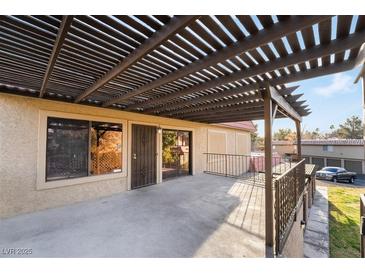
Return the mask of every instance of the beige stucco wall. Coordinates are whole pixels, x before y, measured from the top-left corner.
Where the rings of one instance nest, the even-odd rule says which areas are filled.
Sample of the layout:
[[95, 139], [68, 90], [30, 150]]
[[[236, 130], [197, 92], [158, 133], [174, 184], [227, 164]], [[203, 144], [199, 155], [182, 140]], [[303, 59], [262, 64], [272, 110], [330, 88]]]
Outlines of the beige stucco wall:
[[[249, 154], [251, 150], [250, 143], [250, 133], [225, 127], [209, 125], [178, 120], [125, 112], [47, 100], [4, 94], [0, 94], [0, 192], [0, 217], [6, 217], [81, 201], [109, 195], [128, 190], [129, 174], [126, 169], [126, 177], [110, 179], [99, 181], [41, 190], [37, 189], [37, 176], [39, 129], [40, 125], [39, 118], [41, 111], [53, 111], [76, 114], [97, 116], [125, 120], [128, 125], [126, 132], [132, 122], [145, 123], [152, 123], [159, 126], [180, 129], [188, 129], [193, 131], [193, 175], [204, 171], [206, 158], [204, 154], [208, 149], [208, 131], [224, 132], [226, 136], [226, 144], [212, 139], [209, 146], [218, 148], [225, 147], [227, 153], [234, 153]], [[243, 145], [238, 143], [242, 138], [249, 141]], [[128, 142], [128, 154], [130, 153]], [[160, 173], [160, 167], [156, 172]], [[246, 134], [247, 138], [241, 136]], [[247, 151], [243, 151], [245, 147]]]
[[364, 159], [364, 147], [360, 145], [359, 146], [351, 145], [344, 146], [338, 145], [333, 145], [333, 151], [331, 152], [327, 151], [323, 151], [323, 146], [321, 145], [302, 145], [302, 155], [304, 156], [308, 155], [309, 156], [315, 156], [332, 158], [354, 159]]

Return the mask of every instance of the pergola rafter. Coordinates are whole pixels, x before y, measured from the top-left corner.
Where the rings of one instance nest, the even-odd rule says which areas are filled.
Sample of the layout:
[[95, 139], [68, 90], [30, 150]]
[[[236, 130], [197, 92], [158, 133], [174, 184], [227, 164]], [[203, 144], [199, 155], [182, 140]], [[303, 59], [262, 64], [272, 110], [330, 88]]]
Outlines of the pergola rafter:
[[344, 52], [345, 50], [361, 46], [365, 41], [365, 31], [359, 33], [355, 33], [344, 39], [340, 38], [326, 45], [320, 45], [310, 49], [304, 50], [299, 53], [293, 53], [286, 57], [277, 59], [262, 65], [256, 65], [254, 68], [240, 71], [221, 77], [215, 79], [187, 89], [158, 98], [130, 106], [132, 108], [139, 108], [143, 106], [152, 107], [155, 105], [161, 105], [176, 98], [202, 90], [212, 88], [243, 79], [244, 79], [276, 70], [287, 66], [291, 66], [296, 64], [301, 63], [340, 52]]
[[[252, 101], [263, 98], [260, 94], [256, 92], [255, 94], [246, 95], [238, 96], [232, 96], [232, 98], [228, 99], [221, 99], [218, 101], [214, 101], [214, 99], [202, 105], [201, 105], [202, 108], [206, 109], [206, 108], [210, 109], [212, 108], [219, 107], [230, 104], [241, 103], [249, 101]], [[195, 106], [195, 107], [191, 109], [187, 108], [170, 111], [165, 111], [160, 113], [164, 115], [169, 115], [171, 116], [184, 113], [193, 112], [197, 110], [200, 106], [197, 106]], [[292, 86], [294, 87], [289, 87], [282, 89], [279, 91], [281, 95], [286, 96], [290, 95], [290, 94], [296, 90], [299, 86]], [[250, 104], [254, 104], [254, 101], [253, 103], [251, 102]]]
[[[213, 101], [206, 104], [200, 106], [200, 107], [196, 106], [193, 108], [185, 109], [184, 111], [180, 111], [175, 113], [162, 113], [161, 115], [168, 117], [173, 115], [175, 117], [185, 117], [186, 115], [195, 114], [204, 115], [205, 112], [220, 111], [220, 110], [231, 111], [232, 107], [239, 106], [243, 109], [255, 107], [262, 107], [262, 95], [259, 93], [255, 93], [257, 94], [245, 96], [235, 97], [228, 99], [217, 101]], [[299, 97], [292, 95], [288, 101], [293, 102]], [[280, 94], [282, 94], [282, 91], [286, 91], [287, 89], [294, 90], [298, 87], [294, 87], [292, 88], [287, 88], [283, 90], [280, 90]]]
[[62, 46], [72, 22], [73, 18], [73, 16], [63, 16], [62, 20], [57, 37], [56, 38], [54, 46], [50, 57], [48, 63], [47, 67], [39, 93], [39, 97], [43, 97], [47, 87], [48, 81], [52, 73], [52, 72], [57, 60], [57, 58], [61, 50]]
[[[301, 115], [309, 114], [304, 101], [299, 101], [300, 94], [295, 94], [287, 84], [347, 70], [364, 63], [365, 55], [363, 44], [365, 40], [365, 16], [337, 16], [337, 25], [331, 24], [332, 16], [235, 16], [145, 16], [1, 16], [0, 21], [0, 31], [4, 34], [0, 38], [0, 84], [10, 92], [33, 95], [37, 93], [44, 98], [111, 108], [180, 119], [184, 117], [217, 112], [222, 113], [222, 109], [244, 105], [242, 113], [263, 101], [261, 93], [266, 84], [276, 88], [285, 101]], [[337, 35], [332, 38], [335, 27]], [[315, 27], [318, 23], [317, 34]]]
[[166, 25], [158, 31], [153, 34], [153, 35], [137, 48], [134, 50], [115, 67], [106, 74], [90, 87], [78, 96], [75, 101], [77, 103], [84, 99], [86, 97], [90, 95], [98, 89], [112, 80], [146, 55], [172, 36], [198, 18], [200, 16], [176, 16]]
[[239, 41], [199, 60], [179, 70], [138, 89], [126, 94], [120, 96], [104, 103], [103, 106], [109, 106], [113, 104], [121, 102], [135, 96], [173, 81], [197, 71], [204, 69], [210, 66], [215, 65], [223, 60], [226, 60], [243, 52], [251, 50], [278, 39], [289, 34], [322, 21], [329, 18], [331, 16], [314, 16], [302, 17], [298, 16], [287, 21], [279, 23], [268, 29], [264, 29], [257, 34], [241, 41]]

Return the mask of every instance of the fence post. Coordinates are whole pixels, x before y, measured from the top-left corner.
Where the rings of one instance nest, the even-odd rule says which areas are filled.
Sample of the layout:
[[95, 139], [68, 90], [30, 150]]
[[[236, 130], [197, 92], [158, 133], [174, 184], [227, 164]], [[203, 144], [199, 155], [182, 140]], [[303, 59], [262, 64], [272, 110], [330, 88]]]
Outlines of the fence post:
[[225, 175], [227, 178], [227, 154], [225, 154]]
[[274, 233], [275, 241], [275, 255], [278, 256], [279, 254], [279, 238], [280, 220], [280, 202], [279, 204], [280, 199], [279, 186], [279, 182], [278, 180], [274, 180], [275, 194], [274, 206], [275, 210], [274, 217], [275, 215], [275, 229]]
[[208, 154], [206, 154], [206, 162], [205, 171], [209, 171], [208, 162]]

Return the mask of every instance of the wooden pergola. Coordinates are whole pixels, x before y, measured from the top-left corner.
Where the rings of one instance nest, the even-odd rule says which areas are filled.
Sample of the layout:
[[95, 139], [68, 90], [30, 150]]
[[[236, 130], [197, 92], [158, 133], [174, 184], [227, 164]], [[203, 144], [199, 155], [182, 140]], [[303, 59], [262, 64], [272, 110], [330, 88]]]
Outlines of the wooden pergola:
[[273, 210], [271, 156], [272, 121], [276, 118], [290, 117], [296, 122], [298, 141], [298, 153], [300, 158], [300, 124], [302, 117], [310, 114], [310, 109], [300, 97], [304, 94], [293, 94], [298, 87], [286, 84], [349, 70], [363, 63], [365, 54], [362, 46], [365, 41], [365, 16], [169, 16], [0, 16], [0, 91], [9, 93], [114, 109], [205, 123], [216, 123], [265, 119], [266, 189], [266, 242], [269, 256], [273, 242]]

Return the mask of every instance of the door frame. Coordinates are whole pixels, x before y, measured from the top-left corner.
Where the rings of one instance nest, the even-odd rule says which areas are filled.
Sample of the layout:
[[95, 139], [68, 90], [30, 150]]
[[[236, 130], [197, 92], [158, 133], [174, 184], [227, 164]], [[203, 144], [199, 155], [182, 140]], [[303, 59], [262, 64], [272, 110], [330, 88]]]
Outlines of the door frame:
[[[189, 140], [190, 146], [191, 151], [189, 159], [190, 163], [189, 162], [190, 168], [190, 175], [194, 175], [195, 174], [194, 169], [195, 171], [195, 151], [194, 147], [195, 141], [195, 132], [194, 128], [187, 127], [175, 126], [161, 124], [160, 127], [161, 129], [183, 131], [187, 131], [191, 132], [191, 140]], [[159, 161], [160, 161], [159, 170], [159, 174], [162, 182], [162, 134], [159, 134], [160, 139], [160, 143], [161, 155]]]
[[[132, 126], [133, 124], [140, 125], [153, 126], [159, 128], [159, 124], [155, 123], [144, 122], [138, 121], [128, 121], [128, 173], [128, 177], [127, 190], [132, 190], [131, 181], [132, 183]], [[160, 165], [162, 165], [160, 159], [162, 147], [159, 145], [162, 144], [161, 137], [161, 133], [160, 135], [157, 131], [156, 133], [156, 156], [157, 154], [156, 163], [156, 184], [160, 183], [162, 179], [159, 169]]]

